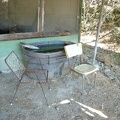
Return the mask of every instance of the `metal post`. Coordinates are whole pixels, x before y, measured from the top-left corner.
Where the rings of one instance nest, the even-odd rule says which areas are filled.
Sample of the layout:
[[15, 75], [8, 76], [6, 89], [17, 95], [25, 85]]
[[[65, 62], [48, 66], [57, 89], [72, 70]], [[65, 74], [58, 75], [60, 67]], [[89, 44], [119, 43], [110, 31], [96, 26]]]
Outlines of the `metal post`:
[[98, 26], [97, 31], [96, 39], [95, 46], [93, 59], [92, 64], [95, 64], [96, 57], [97, 51], [97, 47], [99, 39], [100, 30], [102, 19], [103, 14], [104, 0], [102, 0], [102, 2], [100, 14]]
[[41, 0], [41, 7], [40, 11], [41, 9], [40, 14], [40, 18], [41, 16], [40, 21], [41, 21], [40, 24], [41, 22], [40, 27], [40, 33], [42, 34], [44, 30], [44, 13], [45, 13], [44, 9], [45, 1], [43, 0]]
[[37, 32], [41, 31], [40, 30], [40, 0], [38, 0], [38, 15], [37, 28]]
[[79, 0], [79, 14], [78, 27], [78, 44], [81, 40], [81, 24], [82, 12], [82, 8], [83, 0]]

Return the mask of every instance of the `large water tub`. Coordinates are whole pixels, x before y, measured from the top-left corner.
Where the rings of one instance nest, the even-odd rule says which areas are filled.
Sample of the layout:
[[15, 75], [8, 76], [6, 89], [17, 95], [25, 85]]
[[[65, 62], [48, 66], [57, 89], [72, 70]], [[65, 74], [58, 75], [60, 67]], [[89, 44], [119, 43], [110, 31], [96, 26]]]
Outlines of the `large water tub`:
[[[25, 56], [25, 58], [26, 64], [30, 58], [31, 60], [28, 65], [29, 68], [32, 69], [41, 69], [40, 63], [41, 62], [43, 68], [49, 71], [48, 74], [49, 78], [51, 78], [55, 76], [60, 76], [62, 72], [62, 69], [66, 66], [64, 65], [67, 59], [65, 54], [64, 47], [65, 46], [70, 44], [74, 44], [73, 42], [65, 41], [49, 41], [45, 42], [39, 42], [31, 43], [31, 45], [33, 45], [39, 48], [40, 49], [35, 50], [28, 48], [27, 48], [23, 46], [22, 49], [23, 47], [23, 52]], [[40, 59], [40, 62], [36, 59], [32, 59], [34, 58], [36, 58]]]

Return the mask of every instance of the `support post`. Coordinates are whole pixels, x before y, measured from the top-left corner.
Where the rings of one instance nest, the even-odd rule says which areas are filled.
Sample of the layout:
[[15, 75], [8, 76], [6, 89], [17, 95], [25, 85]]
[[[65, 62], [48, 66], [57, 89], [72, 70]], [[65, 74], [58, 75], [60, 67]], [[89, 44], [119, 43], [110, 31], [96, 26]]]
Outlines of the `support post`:
[[81, 42], [81, 24], [82, 12], [82, 8], [83, 0], [79, 0], [79, 14], [78, 27], [78, 43]]
[[44, 9], [44, 5], [45, 1], [43, 0], [41, 0], [40, 5], [41, 6], [40, 13], [40, 33], [43, 34], [44, 28], [44, 13], [45, 13]]
[[42, 36], [42, 34], [44, 30], [44, 0], [38, 0], [38, 21], [37, 32], [39, 32]]
[[40, 32], [40, 0], [38, 0], [38, 15], [37, 28], [37, 32]]
[[92, 63], [94, 66], [95, 63], [97, 51], [97, 48], [99, 39], [100, 29], [102, 21], [103, 12], [104, 4], [104, 0], [102, 0], [102, 2], [100, 14], [98, 26], [97, 31], [96, 39], [95, 46], [93, 59]]

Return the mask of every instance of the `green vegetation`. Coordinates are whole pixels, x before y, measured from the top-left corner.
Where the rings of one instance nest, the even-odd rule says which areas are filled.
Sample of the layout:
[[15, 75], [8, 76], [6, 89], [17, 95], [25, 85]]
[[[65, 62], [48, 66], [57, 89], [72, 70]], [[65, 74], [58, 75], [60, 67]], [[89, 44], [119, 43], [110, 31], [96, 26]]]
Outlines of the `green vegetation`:
[[[101, 33], [100, 38], [105, 38], [101, 41], [103, 42], [111, 42], [120, 44], [120, 0], [105, 0], [103, 15], [103, 19], [101, 29]], [[102, 0], [83, 0], [83, 6], [82, 23], [82, 32], [84, 35], [88, 34], [92, 34], [92, 35], [96, 34], [98, 22], [99, 20], [99, 16], [101, 8], [101, 4]], [[106, 40], [107, 38], [107, 41]]]

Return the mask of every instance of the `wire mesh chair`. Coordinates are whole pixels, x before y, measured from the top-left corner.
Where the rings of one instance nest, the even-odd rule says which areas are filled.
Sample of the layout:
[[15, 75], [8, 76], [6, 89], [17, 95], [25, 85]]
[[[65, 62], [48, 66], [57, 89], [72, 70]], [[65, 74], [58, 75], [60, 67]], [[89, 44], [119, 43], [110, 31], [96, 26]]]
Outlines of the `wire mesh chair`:
[[[84, 94], [84, 80], [85, 78], [89, 80], [87, 76], [90, 74], [94, 74], [93, 73], [95, 74], [94, 81], [94, 87], [96, 83], [95, 84], [96, 78], [96, 73], [99, 69], [98, 66], [96, 66], [91, 64], [85, 63], [87, 64], [81, 64], [81, 55], [83, 54], [82, 51], [82, 45], [83, 44], [80, 43], [76, 44], [68, 45], [64, 47], [66, 55], [68, 59], [68, 63], [70, 70], [71, 70], [77, 73], [78, 75], [79, 73], [82, 77], [82, 94]], [[75, 66], [74, 67], [74, 62], [71, 58], [75, 57], [76, 55], [79, 59], [80, 57], [79, 64]]]
[[[40, 70], [34, 70], [28, 69], [23, 65], [21, 61], [17, 55], [13, 50], [5, 59], [5, 62], [6, 64], [10, 69], [16, 77], [17, 78], [19, 82], [17, 86], [14, 94], [13, 99], [14, 100], [16, 94], [21, 83], [26, 83], [30, 82], [29, 75], [32, 74], [32, 76], [35, 76], [31, 78], [35, 79], [33, 80], [35, 81], [36, 79], [38, 83], [39, 83], [43, 93], [45, 99], [48, 106], [48, 101], [45, 94], [43, 87], [42, 87], [40, 79], [38, 73], [39, 75]], [[46, 74], [45, 78], [47, 82], [48, 76], [48, 71], [44, 69], [42, 69], [42, 71], [46, 71], [47, 72], [47, 76]], [[23, 79], [24, 77], [22, 76], [25, 76], [25, 78], [24, 82]]]

